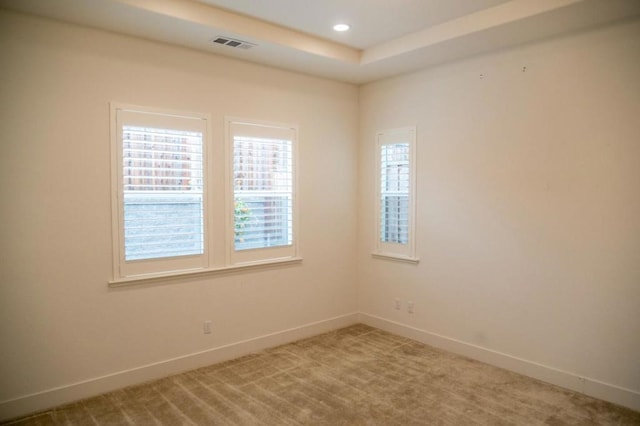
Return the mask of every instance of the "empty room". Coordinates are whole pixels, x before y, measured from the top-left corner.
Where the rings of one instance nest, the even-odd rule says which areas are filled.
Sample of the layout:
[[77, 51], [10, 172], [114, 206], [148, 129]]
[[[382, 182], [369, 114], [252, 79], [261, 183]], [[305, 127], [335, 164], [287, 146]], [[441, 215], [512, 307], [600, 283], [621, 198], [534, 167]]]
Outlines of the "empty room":
[[199, 425], [640, 424], [640, 0], [0, 0], [0, 195], [0, 424]]

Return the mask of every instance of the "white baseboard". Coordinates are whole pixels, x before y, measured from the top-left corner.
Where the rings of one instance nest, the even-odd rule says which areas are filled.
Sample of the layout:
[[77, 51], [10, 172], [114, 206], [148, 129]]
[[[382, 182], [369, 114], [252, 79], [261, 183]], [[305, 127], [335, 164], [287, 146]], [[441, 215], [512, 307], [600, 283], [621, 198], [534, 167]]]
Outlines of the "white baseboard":
[[167, 360], [63, 386], [0, 402], [0, 421], [6, 420], [25, 415], [118, 389], [128, 386], [176, 374], [231, 359], [265, 349], [358, 323], [358, 313], [352, 313], [261, 336], [254, 338]]
[[365, 313], [359, 313], [359, 322], [436, 347], [505, 369], [552, 384], [633, 409], [640, 412], [640, 392], [606, 383], [593, 379], [579, 376], [573, 373], [561, 370], [457, 340]]

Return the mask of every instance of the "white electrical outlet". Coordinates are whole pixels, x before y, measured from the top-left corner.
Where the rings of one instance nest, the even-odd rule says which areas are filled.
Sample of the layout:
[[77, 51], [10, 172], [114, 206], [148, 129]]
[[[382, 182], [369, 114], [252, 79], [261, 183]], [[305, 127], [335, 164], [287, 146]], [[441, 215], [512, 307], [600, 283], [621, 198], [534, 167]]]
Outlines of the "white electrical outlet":
[[407, 312], [411, 314], [414, 312], [414, 302], [410, 301], [408, 302], [407, 303]]
[[208, 320], [203, 322], [203, 330], [204, 334], [211, 334], [212, 330], [211, 325], [212, 327], [212, 321]]
[[396, 298], [395, 301], [395, 308], [396, 310], [400, 310], [401, 308], [401, 302], [399, 298]]

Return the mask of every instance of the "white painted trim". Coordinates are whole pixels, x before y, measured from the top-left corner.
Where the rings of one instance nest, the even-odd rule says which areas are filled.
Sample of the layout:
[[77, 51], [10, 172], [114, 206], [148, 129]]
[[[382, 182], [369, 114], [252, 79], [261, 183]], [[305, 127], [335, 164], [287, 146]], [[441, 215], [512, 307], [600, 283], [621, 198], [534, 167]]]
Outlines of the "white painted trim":
[[143, 274], [109, 281], [109, 287], [119, 287], [142, 284], [148, 284], [156, 282], [165, 282], [169, 280], [206, 275], [212, 275], [244, 270], [274, 267], [298, 264], [302, 263], [303, 259], [298, 257], [293, 258], [271, 259], [262, 261], [248, 262], [240, 264], [227, 266], [208, 268], [200, 268], [189, 270], [169, 271], [162, 273]]
[[74, 383], [0, 402], [0, 421], [14, 418], [118, 389], [147, 381], [161, 378], [242, 356], [247, 354], [352, 325], [358, 323], [358, 313], [350, 313], [249, 339], [182, 356]]
[[624, 388], [594, 379], [580, 376], [574, 373], [562, 370], [468, 343], [424, 330], [361, 312], [359, 316], [359, 322], [439, 348], [530, 377], [593, 397], [607, 401], [640, 411], [640, 391]]
[[[407, 260], [408, 259], [416, 259], [416, 216], [417, 210], [416, 206], [417, 182], [417, 128], [416, 125], [378, 131], [376, 135], [376, 143], [375, 168], [376, 174], [375, 178], [376, 186], [375, 211], [376, 216], [375, 227], [375, 235], [376, 240], [374, 252], [382, 257]], [[390, 145], [405, 142], [409, 142], [409, 218], [408, 243], [404, 244], [382, 243], [381, 238], [380, 230], [382, 225], [381, 208], [381, 147], [385, 145]]]
[[373, 252], [375, 253], [371, 253], [372, 257], [381, 259], [398, 261], [408, 263], [414, 264], [418, 264], [419, 263], [419, 259], [418, 258], [410, 257], [394, 254], [383, 253], [379, 253]]
[[[182, 271], [189, 271], [195, 269], [207, 269], [212, 263], [211, 232], [207, 218], [210, 214], [209, 179], [209, 148], [211, 136], [211, 114], [207, 113], [181, 111], [125, 104], [113, 101], [109, 103], [110, 111], [111, 177], [112, 243], [113, 269], [112, 276], [114, 281], [122, 280], [141, 275], [162, 275], [167, 272]], [[178, 128], [185, 128], [202, 131], [203, 191], [202, 195], [203, 199], [204, 235], [203, 253], [198, 255], [145, 259], [128, 262], [125, 260], [124, 237], [124, 212], [123, 205], [122, 130], [124, 123], [129, 121], [137, 124], [141, 122], [153, 125], [168, 126], [178, 125]]]
[[[299, 184], [298, 172], [299, 168], [299, 124], [277, 122], [244, 118], [235, 116], [225, 116], [224, 120], [225, 138], [225, 182], [226, 254], [226, 265], [231, 266], [254, 263], [274, 259], [297, 258], [301, 257], [300, 253], [299, 210], [299, 196], [298, 192]], [[282, 138], [291, 139], [292, 157], [292, 171], [293, 175], [292, 190], [293, 215], [292, 220], [292, 244], [285, 246], [270, 247], [239, 251], [235, 251], [235, 238], [234, 211], [233, 207], [234, 199], [233, 166], [234, 141], [233, 126], [245, 126], [243, 132], [250, 128], [255, 129], [255, 136], [269, 138], [279, 134]]]

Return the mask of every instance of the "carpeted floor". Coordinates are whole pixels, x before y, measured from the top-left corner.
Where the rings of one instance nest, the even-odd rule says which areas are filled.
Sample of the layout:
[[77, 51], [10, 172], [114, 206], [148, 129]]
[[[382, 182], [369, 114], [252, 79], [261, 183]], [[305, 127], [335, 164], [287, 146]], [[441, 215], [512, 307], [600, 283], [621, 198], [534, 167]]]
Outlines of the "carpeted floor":
[[357, 325], [175, 376], [117, 391], [54, 409], [9, 423], [18, 425], [333, 425], [640, 425], [640, 413], [636, 412], [443, 351], [363, 325]]

